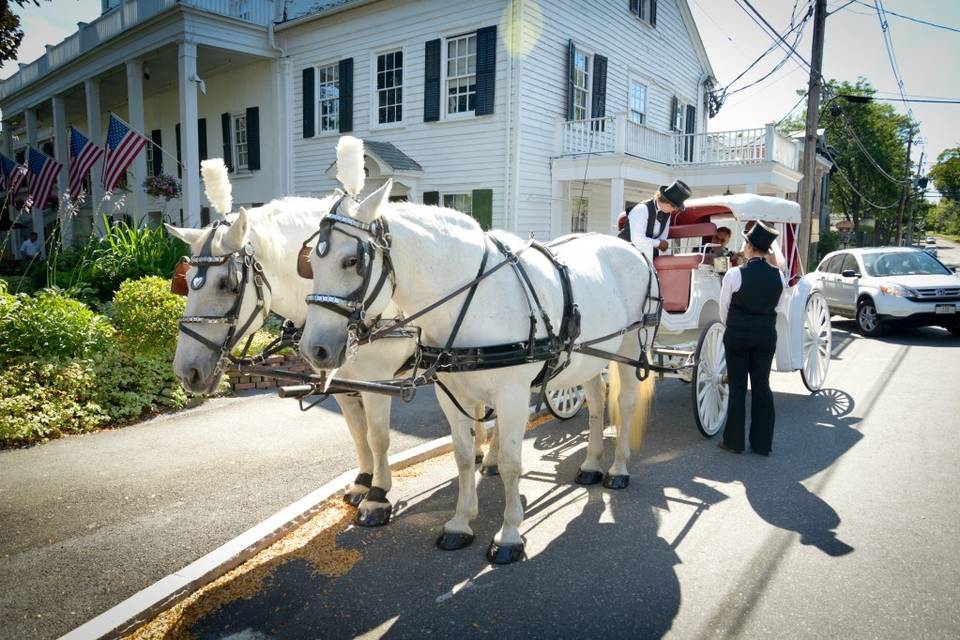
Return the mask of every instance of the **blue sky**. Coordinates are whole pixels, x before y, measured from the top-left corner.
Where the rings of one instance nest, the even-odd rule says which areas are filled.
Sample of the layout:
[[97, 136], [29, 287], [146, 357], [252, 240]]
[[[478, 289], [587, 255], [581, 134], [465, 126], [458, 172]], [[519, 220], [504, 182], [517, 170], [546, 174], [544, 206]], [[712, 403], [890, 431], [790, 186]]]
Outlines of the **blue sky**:
[[[840, 9], [827, 19], [824, 64], [825, 77], [852, 80], [865, 76], [885, 97], [897, 96], [897, 88], [884, 45], [879, 21], [872, 0], [857, 1], [845, 6], [848, 0], [828, 0], [830, 9]], [[941, 30], [889, 15], [889, 27], [906, 95], [960, 98], [960, 33]], [[716, 74], [722, 85], [731, 80], [770, 45], [772, 41], [733, 0], [688, 0]], [[750, 128], [779, 120], [798, 100], [797, 90], [806, 87], [806, 74], [791, 60], [779, 71], [760, 84], [729, 98], [718, 116], [709, 122], [711, 131]], [[13, 8], [22, 16], [26, 36], [20, 51], [20, 62], [30, 62], [44, 53], [44, 44], [54, 44], [75, 31], [77, 21], [93, 21], [100, 13], [100, 0], [43, 0], [40, 7]], [[915, 161], [923, 150], [931, 163], [942, 150], [960, 144], [960, 105], [914, 105], [914, 116], [920, 123], [924, 144], [916, 148]], [[960, 0], [884, 0], [885, 9], [960, 29]], [[751, 0], [753, 5], [781, 32], [786, 30], [794, 4], [793, 0]], [[735, 86], [741, 86], [767, 72], [783, 54], [778, 48]], [[812, 19], [797, 50], [809, 61]], [[16, 64], [9, 63], [0, 69], [0, 78], [16, 71]], [[901, 112], [906, 110], [901, 103], [893, 103]], [[623, 0], [596, 0], [611, 2], [627, 2]], [[799, 0], [804, 7], [809, 0]]]

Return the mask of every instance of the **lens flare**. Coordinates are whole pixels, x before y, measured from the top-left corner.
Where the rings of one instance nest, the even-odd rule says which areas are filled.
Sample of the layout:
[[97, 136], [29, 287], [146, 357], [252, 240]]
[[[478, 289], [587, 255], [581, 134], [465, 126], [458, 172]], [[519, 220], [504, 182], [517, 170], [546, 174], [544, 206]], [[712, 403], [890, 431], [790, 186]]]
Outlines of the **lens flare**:
[[508, 55], [515, 58], [521, 58], [531, 53], [538, 43], [543, 33], [543, 12], [539, 2], [535, 0], [526, 0], [526, 1], [510, 3], [504, 10], [501, 17], [499, 29]]

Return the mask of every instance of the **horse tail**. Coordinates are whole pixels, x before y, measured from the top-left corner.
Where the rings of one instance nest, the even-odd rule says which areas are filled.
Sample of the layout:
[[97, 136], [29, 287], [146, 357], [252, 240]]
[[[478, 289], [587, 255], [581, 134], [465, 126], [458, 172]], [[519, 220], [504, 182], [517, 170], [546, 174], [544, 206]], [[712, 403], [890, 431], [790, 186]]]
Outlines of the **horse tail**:
[[348, 195], [356, 197], [363, 189], [365, 180], [363, 141], [352, 136], [342, 136], [339, 140], [336, 148], [337, 162], [337, 178], [342, 184]]
[[223, 217], [232, 211], [232, 187], [229, 180], [228, 170], [222, 158], [214, 158], [201, 161], [201, 172], [204, 183], [205, 193], [213, 208]]
[[[646, 380], [637, 383], [637, 391], [630, 423], [627, 427], [631, 452], [635, 454], [640, 452], [651, 412], [655, 386], [655, 378], [651, 374]], [[619, 398], [623, 382], [620, 377], [619, 366], [612, 362], [609, 368], [608, 385], [608, 405], [611, 422], [619, 427], [622, 417], [620, 411]]]

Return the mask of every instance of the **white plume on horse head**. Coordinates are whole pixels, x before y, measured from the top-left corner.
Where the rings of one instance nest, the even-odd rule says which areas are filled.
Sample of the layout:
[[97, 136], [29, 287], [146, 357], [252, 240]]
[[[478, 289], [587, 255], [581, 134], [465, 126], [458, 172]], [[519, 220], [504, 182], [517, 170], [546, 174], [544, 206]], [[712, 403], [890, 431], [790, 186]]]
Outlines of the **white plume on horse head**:
[[212, 207], [222, 216], [226, 216], [232, 210], [232, 187], [229, 181], [227, 168], [222, 158], [213, 158], [201, 162], [201, 171], [205, 188], [205, 193]]
[[337, 156], [337, 178], [342, 184], [348, 195], [356, 198], [363, 189], [365, 180], [364, 163], [364, 152], [362, 140], [351, 136], [342, 136], [339, 140], [336, 148]]

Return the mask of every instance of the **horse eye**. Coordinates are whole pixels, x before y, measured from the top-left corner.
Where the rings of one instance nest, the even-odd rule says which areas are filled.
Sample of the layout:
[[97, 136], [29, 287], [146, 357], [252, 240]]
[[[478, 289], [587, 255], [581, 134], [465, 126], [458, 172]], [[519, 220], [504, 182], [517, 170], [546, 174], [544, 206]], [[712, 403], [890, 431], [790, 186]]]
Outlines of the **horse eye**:
[[355, 268], [357, 264], [357, 258], [354, 256], [343, 259], [342, 265], [344, 269], [348, 269]]
[[224, 277], [219, 279], [218, 284], [218, 288], [222, 291], [227, 291], [230, 287], [229, 278]]

